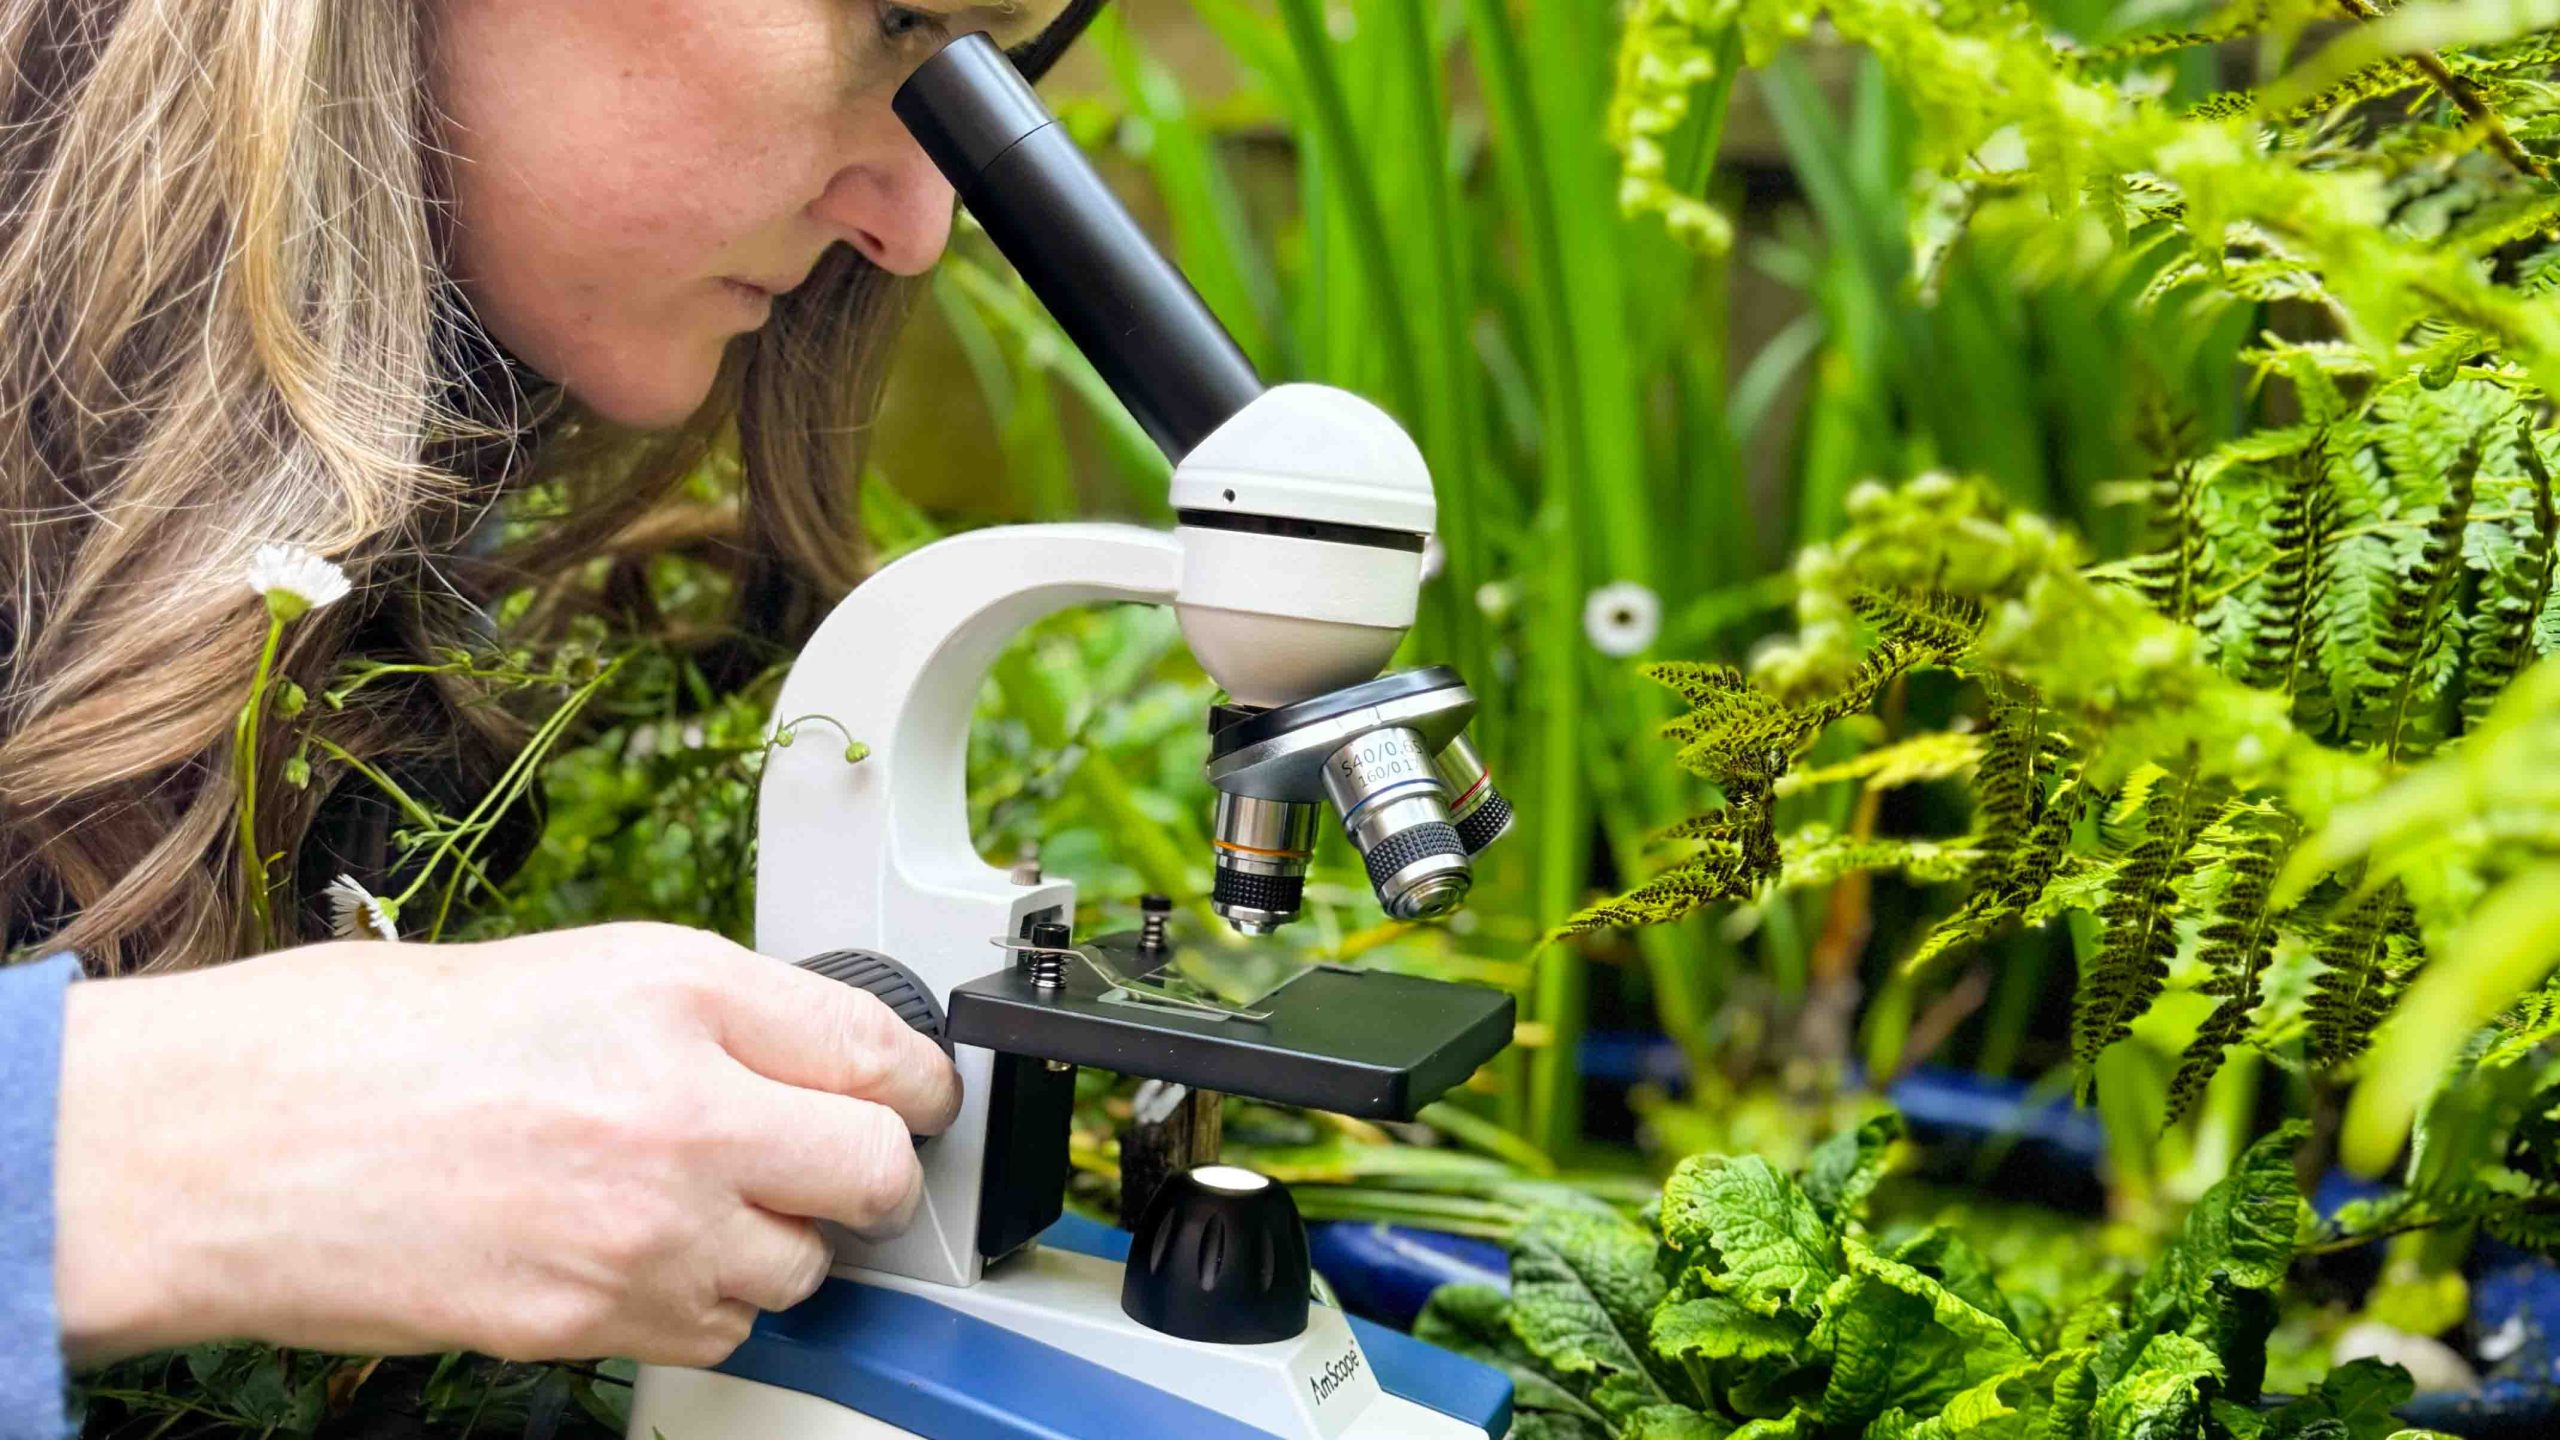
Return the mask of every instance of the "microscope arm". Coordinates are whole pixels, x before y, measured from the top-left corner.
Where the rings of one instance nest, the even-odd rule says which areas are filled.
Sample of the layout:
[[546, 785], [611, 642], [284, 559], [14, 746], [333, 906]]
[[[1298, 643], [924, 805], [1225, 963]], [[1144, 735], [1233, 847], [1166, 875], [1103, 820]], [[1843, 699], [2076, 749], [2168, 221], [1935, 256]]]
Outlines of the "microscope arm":
[[[943, 1000], [960, 983], [1005, 966], [991, 938], [1021, 935], [1032, 916], [1071, 917], [1075, 890], [1065, 881], [1022, 885], [978, 856], [968, 833], [966, 742], [974, 706], [989, 670], [1005, 646], [1038, 619], [1074, 605], [1118, 601], [1171, 604], [1181, 584], [1184, 548], [1172, 534], [1129, 526], [1077, 524], [995, 528], [952, 537], [914, 551], [867, 580], [820, 625], [788, 676], [774, 711], [778, 724], [817, 714], [836, 721], [871, 753], [854, 765], [818, 731], [771, 755], [760, 786], [756, 949], [786, 961], [853, 947], [895, 958]], [[876, 1247], [838, 1237], [846, 1260], [949, 1285], [972, 1284], [980, 1271], [979, 1224], [996, 1057], [964, 1045], [956, 1053], [967, 1099], [947, 1136], [923, 1149], [927, 1193], [913, 1229]]]

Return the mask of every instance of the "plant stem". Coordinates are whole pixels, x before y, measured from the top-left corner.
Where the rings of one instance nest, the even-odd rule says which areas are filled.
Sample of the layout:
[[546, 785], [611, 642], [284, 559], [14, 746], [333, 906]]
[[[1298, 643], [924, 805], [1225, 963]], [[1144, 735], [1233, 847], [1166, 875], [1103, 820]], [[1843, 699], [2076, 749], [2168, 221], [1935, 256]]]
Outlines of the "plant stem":
[[235, 723], [235, 751], [238, 785], [236, 827], [242, 853], [252, 947], [263, 947], [273, 941], [266, 863], [257, 839], [256, 806], [259, 773], [258, 754], [260, 724], [284, 627], [284, 620], [272, 614], [248, 698]]
[[[2419, 49], [2407, 56], [2483, 136], [2492, 149], [2512, 167], [2533, 180], [2549, 181], [2552, 177], [2546, 165], [2523, 148], [2505, 126], [2498, 112], [2488, 104], [2469, 81], [2453, 73], [2433, 50]], [[2340, 0], [2342, 8], [2360, 21], [2369, 22], [2383, 18], [2385, 12], [2365, 0]]]

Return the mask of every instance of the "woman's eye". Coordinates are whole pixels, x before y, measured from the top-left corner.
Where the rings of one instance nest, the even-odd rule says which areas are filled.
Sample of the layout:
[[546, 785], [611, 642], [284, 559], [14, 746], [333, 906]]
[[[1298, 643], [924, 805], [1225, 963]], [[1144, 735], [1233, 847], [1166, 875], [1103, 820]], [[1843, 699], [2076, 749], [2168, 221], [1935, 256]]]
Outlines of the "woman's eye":
[[919, 42], [935, 37], [945, 28], [944, 17], [887, 0], [879, 0], [879, 23], [883, 35], [893, 43]]

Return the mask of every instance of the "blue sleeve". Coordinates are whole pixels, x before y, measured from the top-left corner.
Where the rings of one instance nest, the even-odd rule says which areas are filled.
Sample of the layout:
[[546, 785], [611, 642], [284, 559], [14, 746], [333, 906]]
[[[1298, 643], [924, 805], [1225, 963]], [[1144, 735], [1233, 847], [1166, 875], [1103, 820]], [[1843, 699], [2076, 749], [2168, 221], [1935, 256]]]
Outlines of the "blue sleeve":
[[54, 1292], [54, 1146], [60, 1089], [64, 988], [80, 973], [72, 957], [59, 956], [0, 970], [0, 1440], [59, 1440], [70, 1433], [65, 1404], [65, 1378]]

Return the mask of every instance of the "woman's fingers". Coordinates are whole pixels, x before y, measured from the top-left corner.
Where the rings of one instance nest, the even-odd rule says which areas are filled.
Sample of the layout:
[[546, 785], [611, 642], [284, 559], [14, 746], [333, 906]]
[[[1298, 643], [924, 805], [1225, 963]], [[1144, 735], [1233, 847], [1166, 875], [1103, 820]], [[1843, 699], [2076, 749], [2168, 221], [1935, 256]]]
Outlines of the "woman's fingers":
[[873, 1101], [898, 1113], [913, 1134], [938, 1134], [957, 1115], [961, 1097], [957, 1074], [938, 1044], [910, 1028], [875, 996], [822, 976], [739, 949], [723, 963], [728, 982], [718, 992], [715, 1017], [720, 1043], [738, 1061], [765, 1077], [790, 1085]]
[[896, 1234], [910, 1221], [921, 1195], [922, 1173], [905, 1119], [887, 1106], [746, 1076], [731, 1110], [745, 1127], [732, 1173], [746, 1202], [784, 1215], [829, 1220], [866, 1235]]
[[718, 1295], [725, 1300], [740, 1300], [762, 1311], [783, 1311], [809, 1297], [823, 1281], [831, 1264], [831, 1251], [813, 1221], [787, 1217], [747, 1204], [735, 1211], [714, 1241]]
[[758, 1309], [747, 1301], [732, 1299], [719, 1302], [709, 1313], [693, 1321], [653, 1326], [610, 1347], [612, 1352], [645, 1363], [704, 1369], [725, 1361], [750, 1334]]

